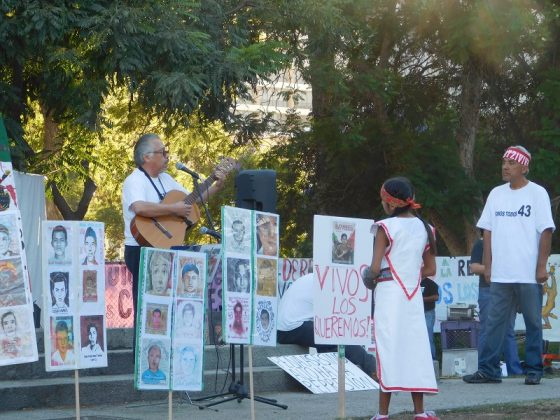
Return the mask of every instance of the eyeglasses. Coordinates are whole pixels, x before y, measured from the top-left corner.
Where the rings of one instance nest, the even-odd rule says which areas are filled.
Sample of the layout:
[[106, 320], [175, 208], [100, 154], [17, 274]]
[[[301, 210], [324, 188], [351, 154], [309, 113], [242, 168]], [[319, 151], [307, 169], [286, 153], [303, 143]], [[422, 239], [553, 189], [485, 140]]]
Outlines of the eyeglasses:
[[165, 147], [159, 150], [152, 151], [151, 153], [157, 154], [161, 154], [165, 157], [169, 155], [169, 151], [168, 147]]

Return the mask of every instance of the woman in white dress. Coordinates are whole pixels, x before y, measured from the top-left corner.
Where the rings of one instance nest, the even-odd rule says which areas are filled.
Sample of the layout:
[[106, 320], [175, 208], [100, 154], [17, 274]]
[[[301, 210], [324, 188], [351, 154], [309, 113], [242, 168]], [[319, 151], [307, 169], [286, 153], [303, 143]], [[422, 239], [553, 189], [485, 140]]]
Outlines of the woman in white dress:
[[416, 420], [424, 419], [437, 420], [434, 412], [424, 412], [423, 393], [438, 393], [425, 320], [420, 282], [423, 277], [436, 274], [435, 256], [436, 252], [434, 233], [431, 227], [417, 215], [415, 209], [420, 207], [414, 200], [413, 185], [405, 178], [393, 178], [386, 181], [381, 188], [381, 199], [384, 210], [390, 217], [377, 223], [379, 227], [376, 233], [373, 258], [370, 271], [375, 287], [374, 331], [377, 356], [377, 372], [380, 386], [379, 397], [379, 412], [372, 420], [387, 419], [392, 392], [411, 392]]

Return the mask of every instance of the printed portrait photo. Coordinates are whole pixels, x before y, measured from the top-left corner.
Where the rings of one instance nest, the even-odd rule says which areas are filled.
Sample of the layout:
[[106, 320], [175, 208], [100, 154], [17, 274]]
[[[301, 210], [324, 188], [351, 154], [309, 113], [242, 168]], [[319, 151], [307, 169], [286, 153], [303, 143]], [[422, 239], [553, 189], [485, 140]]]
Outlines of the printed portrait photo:
[[170, 296], [172, 288], [172, 278], [174, 258], [174, 252], [156, 250], [151, 250], [147, 253], [146, 260], [147, 262], [144, 274], [145, 276], [145, 292], [149, 294], [160, 296]]
[[189, 300], [177, 300], [177, 311], [174, 318], [175, 326], [175, 338], [194, 338], [201, 339], [203, 334], [204, 311], [203, 306], [203, 302], [200, 300], [187, 299]]
[[227, 288], [228, 292], [245, 293], [250, 293], [252, 281], [250, 259], [246, 258], [241, 258], [227, 257]]
[[80, 265], [98, 265], [100, 260], [100, 251], [103, 245], [98, 239], [102, 239], [101, 233], [101, 229], [96, 229], [92, 226], [80, 227]]
[[11, 258], [19, 256], [20, 247], [18, 233], [16, 218], [15, 214], [4, 214], [0, 216], [0, 260]]
[[249, 338], [250, 314], [251, 310], [249, 297], [241, 297], [237, 298], [229, 297], [227, 301], [228, 341], [228, 343], [231, 339], [238, 340], [248, 340]]
[[51, 366], [71, 366], [76, 364], [74, 349], [74, 337], [73, 318], [70, 316], [65, 316], [63, 317], [51, 317], [50, 329], [51, 345]]
[[256, 310], [254, 311], [255, 317], [254, 323], [257, 334], [255, 338], [255, 343], [262, 344], [275, 343], [276, 327], [276, 320], [275, 309], [273, 305], [273, 301], [266, 299], [260, 299], [255, 301]]
[[168, 329], [169, 309], [168, 305], [163, 304], [151, 303], [146, 303], [145, 320], [145, 330], [147, 334], [168, 335]]
[[257, 295], [264, 296], [276, 296], [277, 290], [277, 259], [258, 258], [256, 259], [257, 269]]
[[147, 389], [167, 389], [169, 385], [170, 359], [169, 340], [160, 340], [142, 339], [141, 350], [139, 357], [140, 361], [140, 370], [139, 387]]
[[332, 242], [332, 262], [340, 264], [354, 264], [354, 251], [355, 229], [355, 224], [346, 222], [337, 221], [333, 221]]
[[173, 357], [173, 390], [198, 391], [202, 390], [203, 381], [202, 380], [202, 366], [203, 362], [202, 353], [202, 347], [200, 344], [188, 343], [180, 343], [174, 348]]
[[231, 252], [235, 253], [248, 254], [251, 252], [251, 211], [232, 207], [224, 207], [224, 230], [225, 236], [226, 252]]
[[69, 289], [69, 272], [54, 271], [49, 274], [49, 280], [51, 303], [51, 313], [56, 314], [65, 314], [69, 313], [70, 300], [69, 297], [70, 290]]
[[95, 365], [96, 361], [100, 363], [103, 359], [105, 354], [104, 336], [103, 319], [103, 315], [80, 316], [81, 345], [82, 343], [81, 352], [81, 358], [90, 364]]
[[199, 258], [180, 256], [179, 258], [180, 274], [177, 284], [177, 297], [199, 298], [202, 299], [203, 297], [205, 277], [205, 260]]
[[26, 298], [23, 273], [21, 260], [19, 257], [14, 259], [0, 261], [0, 307], [9, 307], [18, 305], [22, 305], [26, 303]]
[[49, 255], [48, 264], [53, 265], [66, 265], [71, 264], [72, 258], [72, 247], [69, 247], [69, 240], [72, 234], [70, 226], [61, 224], [55, 225], [50, 224], [48, 228], [49, 235], [47, 242], [51, 245], [48, 250]]
[[257, 249], [257, 255], [278, 256], [278, 216], [273, 214], [263, 213], [256, 212], [256, 227]]
[[97, 283], [97, 270], [83, 270], [82, 273], [82, 292], [83, 302], [98, 302]]
[[32, 341], [31, 334], [35, 334], [35, 330], [28, 313], [26, 311], [25, 307], [17, 307], [10, 309], [4, 308], [0, 310], [0, 359], [15, 359], [29, 357], [33, 356]]

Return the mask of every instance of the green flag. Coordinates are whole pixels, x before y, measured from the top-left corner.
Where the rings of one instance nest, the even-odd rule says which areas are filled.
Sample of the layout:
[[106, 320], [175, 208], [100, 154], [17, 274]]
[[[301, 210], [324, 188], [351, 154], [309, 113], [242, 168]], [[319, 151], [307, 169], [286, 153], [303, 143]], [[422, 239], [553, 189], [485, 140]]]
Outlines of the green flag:
[[10, 162], [11, 160], [10, 148], [8, 139], [7, 134], [3, 120], [3, 118], [0, 114], [0, 161], [5, 162]]

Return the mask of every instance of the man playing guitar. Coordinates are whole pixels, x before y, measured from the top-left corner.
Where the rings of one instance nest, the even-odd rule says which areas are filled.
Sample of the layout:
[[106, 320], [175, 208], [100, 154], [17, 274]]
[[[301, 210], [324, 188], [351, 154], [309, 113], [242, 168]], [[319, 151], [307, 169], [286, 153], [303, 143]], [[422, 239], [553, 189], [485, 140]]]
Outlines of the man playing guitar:
[[[195, 206], [187, 204], [183, 199], [169, 204], [161, 202], [169, 191], [176, 190], [188, 194], [187, 190], [174, 180], [166, 171], [169, 160], [169, 150], [157, 134], [145, 134], [139, 138], [134, 147], [134, 158], [137, 168], [125, 179], [122, 190], [122, 206], [124, 222], [125, 250], [125, 263], [133, 278], [132, 292], [134, 313], [137, 309], [139, 264], [141, 244], [136, 240], [131, 231], [131, 223], [136, 216], [147, 218], [152, 218], [172, 216], [187, 220], [196, 211]], [[218, 170], [212, 177], [216, 180], [209, 188], [202, 190], [202, 199], [206, 200], [222, 188], [225, 178]]]

